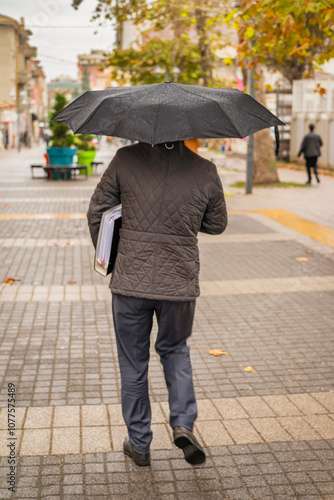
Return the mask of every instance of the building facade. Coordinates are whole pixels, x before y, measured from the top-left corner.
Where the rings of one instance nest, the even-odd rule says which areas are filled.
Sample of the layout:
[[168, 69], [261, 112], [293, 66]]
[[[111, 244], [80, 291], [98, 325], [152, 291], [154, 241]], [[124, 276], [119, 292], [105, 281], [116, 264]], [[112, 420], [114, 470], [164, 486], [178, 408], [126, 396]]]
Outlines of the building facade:
[[70, 102], [81, 95], [82, 92], [81, 81], [72, 78], [64, 74], [57, 77], [47, 84], [48, 98], [48, 107], [51, 108], [53, 107], [55, 98], [55, 94], [59, 92], [65, 94], [67, 100]]
[[91, 50], [91, 54], [84, 54], [78, 55], [78, 75], [83, 91], [90, 90], [102, 90], [109, 86], [113, 86], [112, 77], [112, 67], [103, 68], [106, 58], [105, 52], [102, 50]]
[[[19, 147], [24, 144], [28, 146], [35, 137], [32, 124], [34, 116], [44, 116], [45, 110], [40, 109], [38, 114], [34, 113], [35, 107], [31, 108], [35, 86], [38, 80], [38, 86], [44, 86], [44, 97], [45, 95], [45, 79], [44, 74], [40, 73], [40, 65], [37, 81], [34, 75], [34, 69], [39, 62], [31, 62], [37, 55], [37, 48], [29, 46], [29, 38], [32, 32], [25, 29], [23, 17], [19, 22], [12, 18], [0, 14], [0, 64], [2, 75], [0, 82], [0, 147], [8, 148]], [[45, 98], [43, 103], [45, 107]]]
[[[315, 130], [322, 138], [323, 144], [318, 162], [319, 166], [321, 167], [334, 169], [334, 75], [319, 74], [313, 79], [296, 80], [293, 84], [292, 119], [291, 126], [291, 137], [290, 154], [291, 160], [296, 160], [303, 137], [309, 131], [308, 127], [312, 122], [315, 126]], [[319, 91], [322, 87], [326, 91], [322, 95]]]

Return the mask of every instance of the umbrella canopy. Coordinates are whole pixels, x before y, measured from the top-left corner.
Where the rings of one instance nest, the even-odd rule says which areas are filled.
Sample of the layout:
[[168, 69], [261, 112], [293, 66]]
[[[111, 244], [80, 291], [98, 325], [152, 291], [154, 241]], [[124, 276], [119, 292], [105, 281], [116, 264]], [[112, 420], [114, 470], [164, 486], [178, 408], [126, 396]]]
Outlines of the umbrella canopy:
[[250, 96], [236, 89], [228, 89], [214, 88], [165, 82], [166, 83], [136, 86], [110, 87], [102, 91], [88, 91], [78, 98], [51, 119], [67, 125], [76, 133], [88, 133], [115, 136], [152, 144], [199, 138], [243, 138], [261, 129], [284, 124], [272, 113]]

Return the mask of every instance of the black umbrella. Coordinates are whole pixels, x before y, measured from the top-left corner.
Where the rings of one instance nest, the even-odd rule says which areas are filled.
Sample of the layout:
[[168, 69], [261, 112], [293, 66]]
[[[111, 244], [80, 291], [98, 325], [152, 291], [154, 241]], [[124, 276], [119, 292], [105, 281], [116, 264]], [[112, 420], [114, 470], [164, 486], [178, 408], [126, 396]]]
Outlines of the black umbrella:
[[88, 91], [74, 101], [52, 119], [65, 124], [76, 133], [89, 133], [114, 136], [152, 144], [199, 138], [243, 138], [260, 130], [271, 126], [284, 125], [276, 116], [250, 96], [238, 90], [214, 88], [165, 82], [166, 83], [136, 86], [110, 87], [102, 91]]

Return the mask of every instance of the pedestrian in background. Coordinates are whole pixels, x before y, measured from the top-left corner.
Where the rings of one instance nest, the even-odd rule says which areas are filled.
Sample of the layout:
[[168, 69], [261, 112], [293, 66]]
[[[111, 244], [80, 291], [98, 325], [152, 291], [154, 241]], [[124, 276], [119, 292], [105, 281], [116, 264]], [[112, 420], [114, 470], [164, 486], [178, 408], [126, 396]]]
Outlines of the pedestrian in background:
[[320, 180], [318, 176], [317, 165], [317, 158], [321, 155], [320, 148], [323, 144], [322, 140], [319, 134], [314, 132], [314, 125], [310, 123], [309, 128], [310, 132], [304, 136], [298, 156], [299, 158], [303, 152], [304, 156], [308, 175], [308, 180], [305, 184], [311, 184], [311, 168], [313, 168], [316, 179], [319, 184]]
[[170, 421], [175, 445], [182, 449], [186, 460], [191, 464], [199, 464], [205, 462], [205, 453], [192, 431], [197, 414], [197, 410], [187, 338], [191, 335], [196, 299], [199, 295], [199, 256], [197, 242], [197, 231], [212, 234], [220, 234], [226, 229], [227, 215], [222, 185], [215, 165], [194, 153], [181, 142], [156, 145], [140, 143], [119, 149], [96, 188], [91, 200], [87, 214], [89, 227], [93, 242], [96, 247], [100, 222], [103, 212], [122, 202], [122, 225], [117, 257], [111, 279], [113, 317], [121, 376], [122, 410], [128, 433], [123, 445], [124, 453], [130, 456], [137, 465], [150, 466], [150, 445], [152, 440], [150, 403], [148, 389], [148, 365], [153, 314], [157, 316], [158, 330], [155, 348], [160, 357], [169, 394]]

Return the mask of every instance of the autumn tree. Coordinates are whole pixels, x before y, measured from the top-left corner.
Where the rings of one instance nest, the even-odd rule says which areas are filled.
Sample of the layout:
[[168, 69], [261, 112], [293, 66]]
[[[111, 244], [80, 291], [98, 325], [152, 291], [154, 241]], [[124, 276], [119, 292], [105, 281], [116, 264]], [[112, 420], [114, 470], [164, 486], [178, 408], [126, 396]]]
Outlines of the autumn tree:
[[253, 68], [263, 65], [270, 69], [278, 71], [292, 84], [293, 80], [311, 77], [316, 69], [324, 63], [334, 57], [334, 13], [333, 2], [326, 0], [275, 0], [268, 2], [268, 0], [243, 0], [238, 6], [227, 15], [226, 20], [238, 33], [240, 42], [237, 46], [238, 62], [242, 67]]
[[[109, 60], [109, 64], [120, 68], [116, 77], [122, 83], [129, 75], [131, 83], [153, 83], [161, 80], [163, 76], [154, 74], [154, 67], [158, 64], [170, 72], [174, 65], [180, 69], [179, 81], [183, 83], [198, 83], [208, 86], [223, 84], [214, 75], [214, 67], [216, 59], [215, 51], [221, 36], [220, 27], [226, 14], [228, 2], [220, 2], [216, 0], [195, 0], [189, 3], [178, 0], [137, 0], [97, 0], [93, 19], [107, 18], [114, 21], [117, 27], [121, 26], [123, 21], [129, 20], [136, 24], [143, 25], [148, 22], [150, 34], [142, 37], [142, 43], [137, 45], [136, 49], [123, 50], [117, 47], [113, 52]], [[77, 9], [84, 0], [73, 0], [72, 5]]]
[[[237, 54], [237, 62], [241, 67], [245, 76], [248, 69], [254, 69], [256, 78], [260, 79], [260, 69], [263, 65], [270, 70], [278, 71], [292, 84], [293, 80], [312, 77], [315, 70], [334, 56], [334, 38], [333, 34], [334, 16], [333, 4], [325, 0], [274, 0], [269, 2], [265, 0], [243, 0], [226, 16], [225, 20], [238, 34], [239, 42], [236, 46]], [[268, 129], [255, 133], [254, 156], [254, 183], [269, 182], [277, 182], [278, 178], [272, 151], [268, 146], [272, 143]], [[265, 105], [265, 90], [262, 81], [255, 84], [256, 90], [256, 98]], [[266, 85], [267, 90], [272, 90], [270, 85]], [[235, 63], [231, 60], [225, 63]]]

